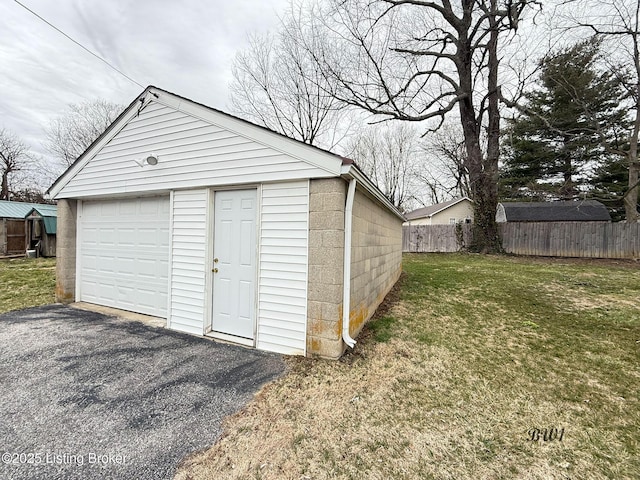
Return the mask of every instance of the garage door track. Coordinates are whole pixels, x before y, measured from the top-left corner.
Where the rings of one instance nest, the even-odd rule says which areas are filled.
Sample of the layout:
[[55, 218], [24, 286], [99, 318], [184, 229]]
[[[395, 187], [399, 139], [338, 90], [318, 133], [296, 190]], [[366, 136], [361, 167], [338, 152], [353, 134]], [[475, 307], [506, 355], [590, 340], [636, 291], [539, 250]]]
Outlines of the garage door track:
[[234, 346], [220, 344], [201, 338], [59, 305], [51, 305], [0, 315], [0, 454], [0, 479], [77, 479], [98, 478], [121, 479], [150, 479], [171, 478], [181, 460], [191, 453], [211, 445], [221, 433], [221, 423], [224, 417], [239, 410], [262, 385], [284, 373], [284, 362], [280, 356]]

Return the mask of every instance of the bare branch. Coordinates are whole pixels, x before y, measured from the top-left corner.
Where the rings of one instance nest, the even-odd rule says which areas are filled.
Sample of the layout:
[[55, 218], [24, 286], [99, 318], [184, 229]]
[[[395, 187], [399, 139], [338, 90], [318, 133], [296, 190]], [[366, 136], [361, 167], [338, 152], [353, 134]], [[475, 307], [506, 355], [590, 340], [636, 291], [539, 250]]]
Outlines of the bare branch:
[[51, 121], [46, 131], [46, 140], [45, 147], [59, 162], [64, 169], [72, 164], [89, 146], [99, 136], [107, 129], [124, 108], [120, 105], [103, 100], [95, 100], [95, 101], [69, 105], [67, 112], [58, 118]]

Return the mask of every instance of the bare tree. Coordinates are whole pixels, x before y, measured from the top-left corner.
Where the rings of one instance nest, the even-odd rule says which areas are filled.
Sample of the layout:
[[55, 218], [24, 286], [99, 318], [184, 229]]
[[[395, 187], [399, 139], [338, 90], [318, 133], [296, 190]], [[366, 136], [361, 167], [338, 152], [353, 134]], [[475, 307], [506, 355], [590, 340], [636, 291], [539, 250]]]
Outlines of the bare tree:
[[469, 173], [467, 169], [466, 152], [462, 134], [458, 125], [445, 125], [436, 132], [426, 137], [423, 148], [428, 155], [428, 167], [423, 170], [420, 175], [424, 182], [429, 185], [435, 203], [458, 197], [471, 196]]
[[28, 151], [28, 146], [14, 134], [3, 128], [0, 131], [0, 171], [1, 177], [0, 200], [10, 200], [11, 188], [11, 184], [10, 180], [12, 176], [27, 168], [29, 160]]
[[46, 186], [44, 189], [37, 186], [32, 186], [18, 189], [14, 189], [11, 193], [11, 200], [16, 201], [31, 203], [47, 204], [51, 204], [56, 203], [49, 198], [45, 198], [45, 193]]
[[[415, 0], [334, 0], [330, 11], [324, 13], [313, 38], [325, 40], [309, 47], [337, 98], [348, 104], [388, 118], [410, 121], [431, 121], [435, 130], [444, 123], [446, 117], [457, 114], [462, 130], [466, 154], [465, 167], [468, 171], [475, 212], [474, 237], [475, 249], [479, 251], [495, 251], [501, 248], [495, 216], [497, 198], [500, 119], [499, 105], [500, 95], [498, 46], [501, 39], [516, 29], [526, 7], [539, 2], [531, 0], [462, 0], [456, 6], [448, 0], [435, 1]], [[481, 141], [484, 134], [487, 142]]]
[[301, 37], [307, 33], [300, 17], [300, 10], [292, 7], [281, 24], [281, 31], [276, 35], [269, 34], [251, 37], [248, 49], [238, 54], [235, 59], [232, 70], [234, 81], [231, 85], [231, 99], [234, 110], [241, 116], [275, 131], [310, 144], [332, 149], [342, 138], [341, 124], [344, 120], [344, 104], [328, 93], [330, 89], [321, 71], [301, 43]]
[[608, 43], [611, 69], [623, 83], [632, 102], [630, 111], [634, 111], [632, 129], [629, 135], [629, 147], [626, 153], [628, 169], [628, 189], [624, 195], [625, 218], [627, 222], [636, 223], [640, 220], [640, 214], [638, 210], [640, 187], [640, 162], [638, 158], [638, 145], [640, 130], [640, 0], [569, 0], [561, 3], [570, 8], [566, 16], [570, 18], [571, 26], [585, 28]]
[[347, 155], [353, 159], [376, 184], [389, 200], [402, 211], [408, 211], [416, 201], [425, 196], [426, 185], [421, 181], [420, 169], [423, 163], [421, 156], [425, 154], [420, 148], [420, 138], [416, 128], [403, 122], [394, 124], [376, 125], [365, 127], [357, 134], [352, 137], [346, 147]]
[[60, 117], [52, 121], [46, 131], [46, 140], [45, 147], [59, 162], [64, 169], [70, 166], [111, 124], [124, 108], [120, 105], [103, 100], [96, 100], [69, 105], [67, 112]]

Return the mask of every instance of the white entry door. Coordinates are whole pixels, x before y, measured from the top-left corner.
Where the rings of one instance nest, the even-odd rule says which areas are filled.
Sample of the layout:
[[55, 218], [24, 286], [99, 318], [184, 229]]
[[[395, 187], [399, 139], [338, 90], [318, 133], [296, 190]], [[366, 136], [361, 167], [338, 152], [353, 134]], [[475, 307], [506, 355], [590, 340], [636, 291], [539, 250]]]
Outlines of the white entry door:
[[212, 331], [249, 339], [254, 339], [255, 309], [256, 253], [256, 214], [257, 192], [254, 188], [249, 190], [216, 191], [214, 199], [214, 254], [213, 308]]

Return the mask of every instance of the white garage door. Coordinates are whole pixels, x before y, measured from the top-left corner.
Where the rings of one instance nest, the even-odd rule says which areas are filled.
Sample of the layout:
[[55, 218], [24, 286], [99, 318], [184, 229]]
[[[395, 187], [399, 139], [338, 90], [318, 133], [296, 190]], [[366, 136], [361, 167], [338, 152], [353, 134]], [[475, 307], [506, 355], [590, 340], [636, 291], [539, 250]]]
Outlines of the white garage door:
[[79, 298], [83, 301], [166, 318], [167, 308], [169, 243], [169, 196], [144, 198], [91, 201], [83, 201], [79, 221], [80, 261]]

